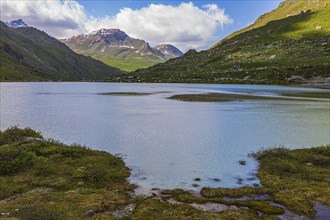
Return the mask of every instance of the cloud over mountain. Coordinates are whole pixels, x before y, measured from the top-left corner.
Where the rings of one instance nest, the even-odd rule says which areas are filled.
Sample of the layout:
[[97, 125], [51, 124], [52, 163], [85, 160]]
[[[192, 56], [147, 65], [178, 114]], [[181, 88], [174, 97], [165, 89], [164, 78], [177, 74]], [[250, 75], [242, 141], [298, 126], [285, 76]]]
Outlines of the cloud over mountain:
[[96, 30], [102, 28], [118, 28], [124, 31], [133, 37], [143, 39], [154, 45], [162, 43], [169, 43], [175, 45], [184, 51], [190, 48], [200, 49], [208, 47], [215, 40], [217, 31], [223, 27], [232, 23], [232, 19], [226, 14], [224, 9], [220, 8], [215, 4], [207, 4], [202, 7], [198, 7], [192, 3], [182, 3], [176, 6], [160, 4], [151, 4], [145, 7], [139, 9], [123, 8], [114, 16], [110, 16], [98, 17], [88, 16], [84, 7], [77, 2], [72, 0], [53, 0], [31, 1], [21, 1], [1, 0], [1, 20], [6, 21], [22, 18], [28, 25], [36, 27], [56, 37], [61, 38], [67, 37]]

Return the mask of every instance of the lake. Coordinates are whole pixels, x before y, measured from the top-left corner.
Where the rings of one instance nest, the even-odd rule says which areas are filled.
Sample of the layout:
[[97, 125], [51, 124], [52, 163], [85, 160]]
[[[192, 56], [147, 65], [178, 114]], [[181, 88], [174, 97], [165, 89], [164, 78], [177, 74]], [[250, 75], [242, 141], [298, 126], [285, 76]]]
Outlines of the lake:
[[[238, 187], [242, 184], [259, 183], [251, 178], [257, 170], [257, 163], [246, 154], [264, 147], [283, 145], [289, 148], [300, 148], [330, 144], [330, 103], [326, 101], [309, 101], [302, 99], [298, 101], [268, 100], [251, 100], [213, 103], [195, 102], [184, 102], [165, 98], [177, 94], [216, 92], [253, 94], [258, 95], [277, 96], [282, 93], [316, 92], [325, 90], [299, 88], [280, 86], [185, 84], [136, 84], [68, 82], [64, 83], [44, 82], [42, 83], [1, 83], [0, 111], [1, 115], [0, 127], [1, 131], [13, 125], [27, 126], [42, 132], [45, 137], [59, 140], [67, 144], [77, 143], [121, 156], [132, 170], [130, 181], [139, 185], [141, 192], [155, 188], [172, 188], [199, 189], [204, 186], [217, 187]], [[107, 92], [142, 92], [155, 94], [140, 96], [121, 96], [99, 95]], [[247, 165], [239, 165], [238, 160], [245, 160]], [[198, 188], [192, 187], [194, 183], [200, 184]], [[193, 181], [198, 177], [201, 181]]]

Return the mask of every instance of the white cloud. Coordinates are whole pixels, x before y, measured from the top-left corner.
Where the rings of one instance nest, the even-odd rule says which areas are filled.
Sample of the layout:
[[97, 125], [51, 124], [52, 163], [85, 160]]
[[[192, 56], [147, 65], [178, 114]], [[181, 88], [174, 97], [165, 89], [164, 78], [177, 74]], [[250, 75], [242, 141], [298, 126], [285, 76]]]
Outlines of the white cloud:
[[201, 49], [209, 47], [216, 39], [216, 32], [223, 27], [232, 23], [232, 19], [225, 13], [224, 9], [219, 8], [216, 4], [209, 4], [205, 5], [201, 8], [196, 6], [192, 3], [182, 3], [177, 6], [173, 6], [161, 4], [152, 4], [143, 8], [134, 10], [130, 8], [122, 8], [115, 16], [95, 17], [88, 16], [82, 6], [77, 2], [73, 0], [50, 0], [28, 1], [1, 0], [1, 20], [6, 21], [22, 18], [28, 24], [45, 31], [51, 35], [59, 38], [68, 37], [78, 34], [93, 31], [102, 28], [118, 28], [124, 31], [129, 35], [136, 38], [143, 39], [153, 45], [161, 43], [170, 43], [185, 51], [190, 48]]
[[34, 0], [29, 1], [7, 0], [0, 0], [1, 12], [1, 21], [7, 21], [14, 20], [20, 18], [22, 18], [28, 25], [33, 26], [44, 31], [53, 36], [58, 37], [65, 37], [85, 31], [84, 25], [84, 21], [88, 19], [85, 12], [84, 8], [78, 3], [76, 1], [68, 0], [61, 1], [61, 0]]

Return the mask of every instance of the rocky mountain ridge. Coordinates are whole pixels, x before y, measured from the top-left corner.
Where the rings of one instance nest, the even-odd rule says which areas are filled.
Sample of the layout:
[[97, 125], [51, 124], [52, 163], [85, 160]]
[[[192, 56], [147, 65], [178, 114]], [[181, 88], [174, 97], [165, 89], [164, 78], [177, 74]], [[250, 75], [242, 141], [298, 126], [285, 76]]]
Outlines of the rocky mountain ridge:
[[129, 36], [124, 32], [118, 29], [108, 29], [102, 28], [102, 29], [85, 34], [83, 34], [66, 39], [60, 40], [76, 52], [102, 61], [107, 64], [129, 71], [150, 66], [159, 63], [164, 62], [169, 59], [182, 55], [182, 52], [172, 45], [160, 45], [152, 48], [148, 43], [143, 40], [133, 38]]

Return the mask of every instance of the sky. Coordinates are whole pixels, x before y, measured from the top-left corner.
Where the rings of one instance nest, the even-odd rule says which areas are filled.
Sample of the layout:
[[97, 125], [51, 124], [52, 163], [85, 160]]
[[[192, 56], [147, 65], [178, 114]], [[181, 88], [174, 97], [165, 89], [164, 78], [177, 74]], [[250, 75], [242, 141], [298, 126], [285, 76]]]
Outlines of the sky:
[[81, 34], [85, 34], [103, 28], [118, 28], [125, 32], [132, 37], [145, 40], [152, 46], [164, 43], [168, 43], [177, 47], [184, 52], [190, 49], [202, 50], [210, 47], [217, 42], [231, 33], [247, 26], [252, 23], [262, 14], [276, 8], [281, 1], [279, 0], [260, 0], [256, 1], [246, 0], [217, 0], [213, 1], [207, 0], [190, 1], [170, 0], [165, 1], [125, 0], [0, 0], [0, 7], [1, 21], [9, 21], [21, 18], [29, 25], [37, 28], [57, 38], [66, 38]]

